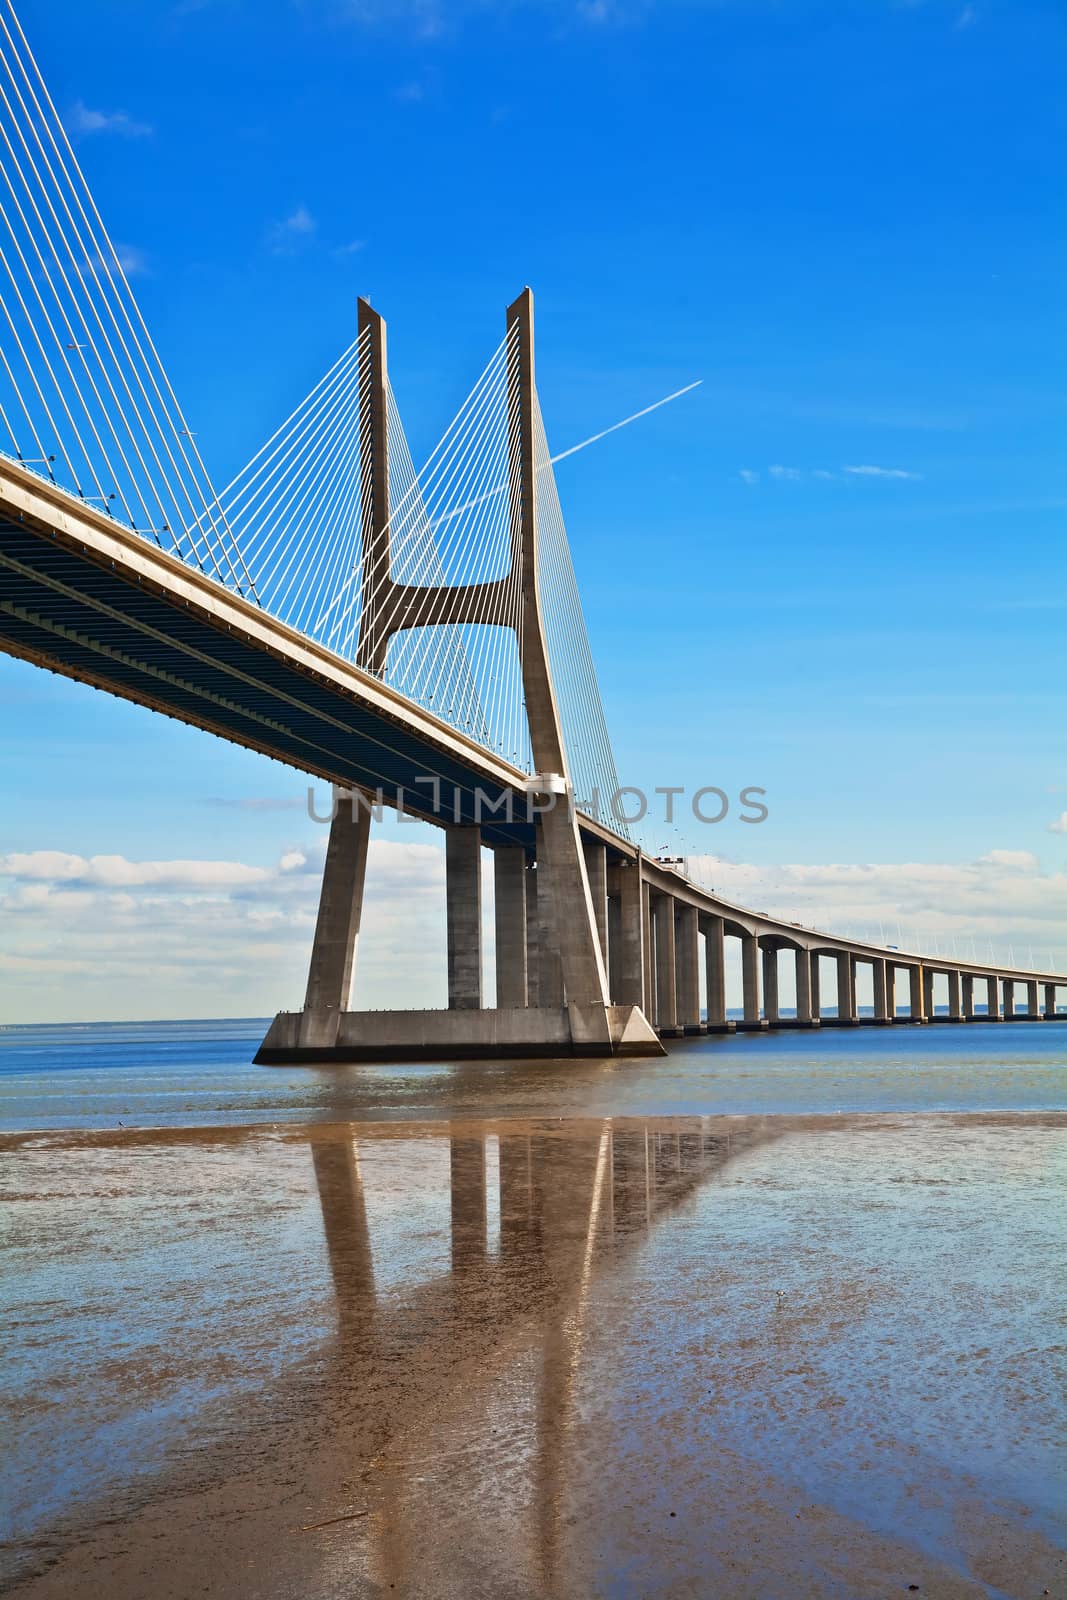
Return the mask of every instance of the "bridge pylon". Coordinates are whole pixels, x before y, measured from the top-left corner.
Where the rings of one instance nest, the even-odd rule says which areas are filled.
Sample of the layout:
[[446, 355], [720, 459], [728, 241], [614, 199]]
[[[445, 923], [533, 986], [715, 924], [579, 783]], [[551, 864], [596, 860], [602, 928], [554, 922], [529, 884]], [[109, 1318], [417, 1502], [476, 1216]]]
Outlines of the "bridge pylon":
[[[558, 1055], [662, 1054], [663, 1048], [638, 1004], [612, 1004], [603, 927], [598, 922], [545, 631], [540, 583], [533, 296], [527, 287], [507, 309], [507, 447], [511, 569], [499, 579], [475, 584], [406, 584], [394, 577], [389, 496], [389, 419], [386, 330], [382, 317], [362, 298], [358, 310], [362, 564], [356, 666], [375, 677], [384, 677], [391, 636], [417, 627], [499, 625], [501, 591], [521, 596], [514, 622], [534, 773], [522, 798], [536, 810], [535, 842], [526, 849], [534, 894], [513, 892], [515, 846], [501, 846], [497, 863], [497, 995], [507, 1003], [486, 1009], [482, 995], [480, 827], [478, 821], [446, 821], [448, 1010], [351, 1012], [350, 1006], [370, 838], [371, 806], [356, 795], [339, 797], [330, 830], [304, 1009], [276, 1016], [259, 1054], [259, 1060]], [[555, 984], [545, 979], [546, 961], [553, 963]]]

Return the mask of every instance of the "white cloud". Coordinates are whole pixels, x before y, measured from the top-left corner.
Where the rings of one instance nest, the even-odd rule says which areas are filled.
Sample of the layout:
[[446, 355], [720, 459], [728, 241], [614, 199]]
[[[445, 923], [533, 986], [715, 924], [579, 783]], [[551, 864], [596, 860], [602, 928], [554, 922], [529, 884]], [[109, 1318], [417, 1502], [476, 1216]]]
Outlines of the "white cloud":
[[1048, 831], [1055, 834], [1067, 835], [1067, 811], [1063, 811], [1058, 818], [1049, 824]]
[[[839, 469], [841, 473], [852, 478], [870, 480], [886, 479], [893, 480], [921, 480], [922, 474], [900, 468], [889, 468], [868, 464], [847, 465]], [[801, 482], [808, 476], [820, 481], [833, 481], [840, 475], [836, 472], [825, 468], [798, 469], [778, 462], [767, 467], [766, 471], [769, 478], [779, 482]], [[752, 469], [740, 469], [740, 476], [746, 483], [754, 484], [760, 481], [760, 473]]]
[[332, 253], [336, 256], [342, 258], [349, 257], [362, 252], [365, 247], [365, 241], [359, 239], [355, 239], [346, 244], [334, 247]]
[[145, 275], [148, 271], [148, 262], [145, 253], [136, 246], [115, 242], [115, 252], [122, 270], [127, 278]]
[[264, 881], [270, 875], [267, 869], [232, 862], [185, 860], [135, 862], [121, 856], [96, 856], [89, 858], [53, 851], [38, 851], [24, 854], [14, 853], [0, 857], [0, 877], [9, 877], [17, 883], [73, 883], [86, 887], [136, 886], [163, 885], [170, 887], [219, 888]]
[[74, 136], [85, 136], [100, 133], [112, 133], [129, 138], [139, 138], [151, 135], [153, 130], [150, 125], [136, 120], [124, 111], [104, 112], [87, 107], [82, 100], [77, 100], [66, 117], [67, 130]]
[[295, 796], [248, 796], [237, 798], [212, 796], [209, 801], [210, 805], [257, 813], [264, 813], [290, 811], [306, 812], [306, 799]]
[[[236, 861], [137, 861], [115, 855], [84, 856], [59, 849], [0, 855], [0, 1013], [9, 1021], [264, 1015], [301, 1004], [317, 909], [327, 829], [318, 827], [304, 842], [287, 847], [271, 867]], [[360, 1006], [441, 1005], [445, 1000], [444, 854], [438, 844], [419, 842], [428, 829], [412, 825], [413, 841], [372, 840], [355, 999]]]
[[1035, 871], [1039, 865], [1038, 858], [1029, 851], [993, 850], [979, 858], [978, 864], [1019, 870], [1028, 872]]
[[898, 468], [889, 468], [866, 464], [864, 465], [847, 465], [842, 468], [843, 472], [852, 476], [868, 478], [904, 480], [921, 480], [922, 474]]
[[973, 25], [977, 20], [977, 13], [974, 6], [970, 5], [966, 5], [959, 14], [956, 20], [955, 27], [959, 30], [963, 30]]
[[317, 229], [316, 220], [302, 202], [297, 205], [293, 212], [283, 220], [273, 223], [268, 231], [267, 241], [270, 249], [277, 254], [291, 254], [303, 244], [307, 243], [315, 236]]
[[932, 939], [940, 940], [943, 952], [956, 939], [961, 956], [970, 951], [973, 938], [978, 959], [992, 947], [998, 959], [1004, 960], [1013, 946], [1017, 964], [1027, 964], [1031, 946], [1037, 963], [1044, 966], [1051, 951], [1061, 971], [1067, 966], [1067, 872], [1043, 872], [1036, 857], [1025, 850], [993, 849], [973, 863], [827, 864], [791, 864], [768, 866], [731, 862], [712, 856], [688, 858], [691, 873], [726, 898], [797, 923], [864, 939], [900, 943], [902, 948], [928, 948]]
[[[492, 0], [339, 0], [340, 13], [350, 22], [367, 28], [398, 27], [414, 32], [418, 38], [432, 39], [471, 21], [479, 22], [492, 7]], [[506, 9], [524, 8], [558, 18], [564, 24], [600, 28], [610, 25], [628, 26], [641, 20], [652, 10], [648, 0], [514, 0], [514, 4]]]

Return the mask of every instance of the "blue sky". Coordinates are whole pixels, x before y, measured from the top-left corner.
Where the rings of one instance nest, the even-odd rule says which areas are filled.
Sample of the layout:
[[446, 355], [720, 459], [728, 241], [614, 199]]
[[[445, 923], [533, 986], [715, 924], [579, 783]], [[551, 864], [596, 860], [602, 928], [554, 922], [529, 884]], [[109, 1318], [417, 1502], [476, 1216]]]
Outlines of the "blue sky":
[[[236, 471], [353, 336], [356, 294], [368, 294], [389, 320], [391, 373], [417, 459], [428, 453], [501, 335], [504, 305], [525, 282], [537, 292], [539, 386], [553, 450], [564, 448], [698, 377], [702, 388], [558, 466], [558, 478], [620, 774], [626, 783], [765, 787], [771, 816], [761, 827], [651, 829], [645, 843], [728, 858], [761, 905], [806, 885], [811, 918], [908, 917], [914, 927], [968, 927], [974, 875], [1007, 906], [1012, 937], [1067, 952], [1067, 831], [1050, 831], [1067, 809], [1064, 668], [1064, 103], [1067, 21], [1060, 5], [927, 3], [739, 4], [457, 0], [189, 0], [24, 1], [20, 13], [216, 481]], [[223, 861], [266, 873], [276, 898], [281, 860], [305, 856], [299, 917], [275, 905], [276, 966], [263, 965], [234, 920], [225, 985], [208, 987], [176, 928], [171, 979], [146, 975], [138, 1014], [270, 1010], [302, 982], [318, 839], [300, 809], [304, 780], [249, 754], [0, 657], [5, 742], [0, 879], [11, 900], [0, 1003], [10, 1015], [55, 1015], [58, 978], [69, 981], [68, 1014], [119, 1015], [122, 963], [150, 912], [143, 881], [105, 982], [92, 954], [92, 874], [11, 863], [44, 852], [142, 862]], [[858, 903], [842, 890], [843, 871], [872, 862], [884, 873]]]

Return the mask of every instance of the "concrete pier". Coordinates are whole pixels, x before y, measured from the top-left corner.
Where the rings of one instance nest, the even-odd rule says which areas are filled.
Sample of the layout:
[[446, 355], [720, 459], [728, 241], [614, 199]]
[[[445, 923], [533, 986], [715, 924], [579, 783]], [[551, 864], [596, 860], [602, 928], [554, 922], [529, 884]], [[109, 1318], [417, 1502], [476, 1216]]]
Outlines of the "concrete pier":
[[304, 1008], [316, 1021], [308, 1023], [314, 1033], [324, 1022], [323, 1014], [335, 1016], [348, 1007], [360, 924], [369, 845], [370, 812], [366, 807], [346, 796], [337, 799], [329, 836]]
[[725, 960], [725, 933], [723, 917], [712, 916], [704, 919], [706, 987], [706, 1019], [709, 1030], [721, 1031], [727, 1026]]
[[775, 1027], [780, 1019], [779, 992], [778, 953], [776, 948], [765, 948], [762, 953], [763, 1001], [763, 1013], [769, 1027]]
[[809, 1025], [813, 1024], [812, 991], [812, 966], [816, 958], [807, 951], [799, 948], [794, 951], [795, 972], [796, 1014], [798, 1025]]
[[661, 1036], [674, 1036], [680, 1031], [678, 1022], [675, 917], [674, 903], [669, 896], [657, 895], [652, 901], [652, 911], [655, 947], [656, 1005], [655, 1027]]
[[993, 1021], [999, 1021], [1003, 1019], [1003, 1011], [1001, 1001], [1000, 979], [995, 976], [991, 976], [986, 979], [987, 993], [987, 1019]]
[[606, 956], [608, 949], [608, 897], [607, 874], [607, 850], [603, 844], [584, 839], [582, 847], [595, 923], [602, 953]]
[[620, 1003], [646, 1007], [648, 1000], [645, 985], [645, 922], [640, 859], [622, 864], [613, 872], [617, 886], [619, 910], [619, 927], [618, 988], [614, 998]]
[[760, 950], [756, 934], [743, 933], [741, 938], [743, 1007], [743, 1027], [747, 1029], [759, 1029], [762, 1025], [760, 1010], [759, 981]]
[[925, 993], [924, 968], [920, 965], [911, 965], [907, 968], [909, 984], [909, 1013], [912, 1023], [925, 1023], [927, 1019], [927, 1013], [925, 1007]]
[[844, 1025], [851, 1025], [857, 1021], [855, 990], [855, 971], [854, 958], [847, 952], [839, 952], [836, 957], [837, 981], [837, 1023]]
[[946, 974], [948, 989], [948, 1014], [950, 1021], [960, 1023], [963, 1017], [961, 999], [961, 976], [958, 970], [949, 969]]
[[526, 884], [526, 851], [520, 847], [501, 847], [494, 851], [495, 939], [496, 971], [496, 1005], [502, 1008], [525, 1007], [529, 1002]]
[[535, 862], [528, 861], [525, 868], [526, 939], [527, 953], [526, 959], [527, 975], [527, 1005], [538, 1008], [541, 1004], [541, 927], [538, 903], [538, 876]]
[[455, 1010], [480, 1010], [483, 1003], [482, 951], [482, 912], [480, 831], [476, 828], [459, 826], [446, 829], [447, 961], [449, 1008]]
[[675, 909], [675, 939], [677, 970], [677, 1022], [686, 1034], [699, 1034], [701, 1030], [699, 987], [700, 958], [699, 943], [699, 920], [697, 907], [679, 903]]
[[664, 1053], [640, 1009], [626, 1006], [588, 1007], [568, 1006], [557, 1009], [530, 1007], [520, 1009], [375, 1011], [342, 1013], [331, 1044], [311, 1047], [300, 1042], [304, 1012], [277, 1014], [255, 1059], [261, 1064], [418, 1061], [528, 1058], [646, 1056]]
[[872, 963], [873, 1001], [874, 1021], [884, 1023], [890, 1020], [887, 988], [888, 978], [887, 962], [876, 959]]
[[539, 1005], [553, 1010], [562, 1007], [566, 999], [563, 960], [556, 935], [557, 913], [553, 903], [553, 886], [549, 875], [543, 864], [539, 863], [535, 871], [538, 917], [537, 941], [539, 956]]

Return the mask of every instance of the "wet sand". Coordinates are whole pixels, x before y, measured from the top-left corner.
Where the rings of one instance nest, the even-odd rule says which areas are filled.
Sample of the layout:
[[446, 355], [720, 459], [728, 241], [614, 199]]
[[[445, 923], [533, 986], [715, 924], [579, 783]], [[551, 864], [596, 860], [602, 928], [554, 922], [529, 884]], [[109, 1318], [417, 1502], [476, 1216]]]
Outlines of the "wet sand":
[[79, 1596], [607, 1596], [842, 1597], [1067, 1595], [1055, 1446], [1063, 1425], [1061, 1293], [1067, 1113], [984, 1113], [840, 1116], [504, 1118], [8, 1135], [0, 1138], [7, 1252], [6, 1317], [3, 1588], [31, 1600]]

